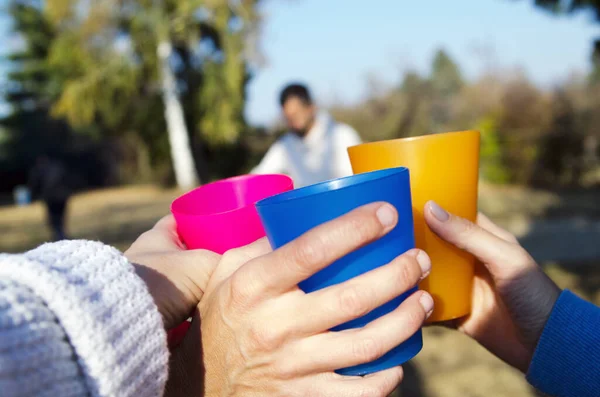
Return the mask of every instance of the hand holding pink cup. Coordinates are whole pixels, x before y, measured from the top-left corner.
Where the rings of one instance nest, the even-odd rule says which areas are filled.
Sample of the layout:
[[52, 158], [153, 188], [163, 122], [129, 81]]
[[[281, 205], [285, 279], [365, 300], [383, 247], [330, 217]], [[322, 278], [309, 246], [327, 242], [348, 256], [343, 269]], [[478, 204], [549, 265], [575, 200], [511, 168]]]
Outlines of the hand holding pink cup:
[[[271, 175], [245, 175], [222, 180], [204, 185], [185, 194], [174, 200], [171, 206], [171, 211], [175, 218], [179, 236], [189, 249], [206, 249], [222, 255], [228, 250], [249, 244], [265, 236], [265, 232], [254, 204], [261, 200], [293, 189], [293, 182], [291, 178], [285, 175], [273, 174]], [[178, 345], [190, 324], [186, 322], [169, 332], [169, 345]]]

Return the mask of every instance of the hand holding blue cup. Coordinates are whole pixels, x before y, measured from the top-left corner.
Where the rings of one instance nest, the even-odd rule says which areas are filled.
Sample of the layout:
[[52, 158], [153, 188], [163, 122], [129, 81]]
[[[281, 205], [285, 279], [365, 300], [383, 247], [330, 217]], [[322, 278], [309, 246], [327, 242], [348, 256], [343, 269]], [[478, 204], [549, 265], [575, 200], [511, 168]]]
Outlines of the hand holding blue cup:
[[[309, 293], [337, 284], [341, 283], [391, 262], [394, 258], [415, 247], [413, 225], [409, 172], [407, 168], [392, 168], [333, 180], [283, 193], [258, 202], [256, 207], [272, 247], [276, 249], [297, 238], [312, 228], [341, 216], [356, 208], [374, 202], [388, 202], [398, 210], [399, 218], [396, 227], [384, 237], [338, 260], [298, 285], [304, 292]], [[422, 335], [420, 330], [410, 338], [374, 362], [337, 370], [342, 375], [363, 375], [383, 370], [400, 365], [414, 357], [422, 349]], [[414, 288], [372, 311], [364, 316], [335, 327], [333, 332], [362, 327], [372, 321], [391, 312], [416, 290], [416, 285]]]

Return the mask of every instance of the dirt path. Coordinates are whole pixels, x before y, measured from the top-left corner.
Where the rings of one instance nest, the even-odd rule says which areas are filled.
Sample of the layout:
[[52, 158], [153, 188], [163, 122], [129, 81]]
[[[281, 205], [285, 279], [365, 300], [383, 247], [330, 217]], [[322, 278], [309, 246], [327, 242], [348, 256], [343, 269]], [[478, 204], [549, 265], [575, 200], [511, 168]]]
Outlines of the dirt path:
[[514, 187], [499, 187], [482, 185], [480, 191], [480, 210], [517, 236], [523, 245], [539, 263], [558, 262], [564, 263], [593, 261], [600, 258], [600, 192], [594, 191], [559, 194]]

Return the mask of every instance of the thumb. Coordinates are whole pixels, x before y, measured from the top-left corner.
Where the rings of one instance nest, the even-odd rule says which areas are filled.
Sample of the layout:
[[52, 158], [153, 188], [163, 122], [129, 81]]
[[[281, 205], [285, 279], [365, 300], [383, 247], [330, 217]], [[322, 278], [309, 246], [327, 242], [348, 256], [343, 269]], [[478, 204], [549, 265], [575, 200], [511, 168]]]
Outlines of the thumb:
[[131, 255], [127, 258], [133, 263], [137, 273], [145, 282], [157, 305], [162, 315], [167, 328], [171, 328], [187, 318], [189, 314], [199, 303], [205, 292], [210, 278], [221, 256], [209, 251], [197, 250], [195, 251], [181, 251], [152, 253], [140, 255]]
[[188, 250], [169, 253], [173, 256], [171, 260], [177, 270], [173, 269], [184, 279], [189, 281], [188, 285], [193, 292], [197, 300], [196, 304], [198, 303], [207, 289], [209, 281], [221, 259], [221, 255], [207, 250]]
[[517, 242], [513, 240], [502, 230], [483, 217], [479, 221], [486, 229], [460, 217], [450, 214], [433, 202], [428, 202], [425, 209], [425, 218], [431, 230], [446, 241], [472, 254], [486, 266], [494, 282], [496, 289], [519, 332], [520, 338], [532, 355], [547, 320], [560, 293], [560, 289], [554, 283], [537, 265], [533, 259]]
[[262, 238], [248, 245], [230, 250], [224, 253], [217, 267], [211, 277], [205, 292], [207, 294], [211, 294], [221, 283], [227, 279], [241, 267], [249, 261], [272, 251], [267, 238]]
[[471, 254], [484, 263], [495, 281], [509, 280], [529, 270], [538, 268], [531, 256], [515, 241], [508, 241], [468, 220], [447, 212], [435, 202], [431, 201], [426, 204], [424, 214], [427, 223], [431, 230], [444, 240]]

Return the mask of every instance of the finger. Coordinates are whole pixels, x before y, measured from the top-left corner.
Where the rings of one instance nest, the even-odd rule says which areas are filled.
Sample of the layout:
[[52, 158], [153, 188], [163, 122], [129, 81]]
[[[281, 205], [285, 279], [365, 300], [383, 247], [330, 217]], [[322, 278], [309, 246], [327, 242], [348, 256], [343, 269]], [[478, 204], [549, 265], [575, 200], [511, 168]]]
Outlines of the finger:
[[514, 235], [498, 226], [490, 220], [487, 216], [482, 213], [478, 213], [477, 218], [477, 225], [493, 234], [502, 239], [510, 243], [518, 243], [518, 241]]
[[386, 203], [373, 203], [354, 210], [336, 219], [318, 226], [291, 242], [276, 250], [259, 261], [253, 261], [236, 273], [235, 277], [239, 277], [240, 281], [246, 283], [246, 287], [256, 295], [275, 294], [295, 288], [297, 284], [338, 259], [355, 250], [381, 237], [393, 229], [397, 223], [398, 214], [394, 207]]
[[159, 298], [162, 306], [160, 310], [169, 315], [164, 320], [169, 322], [169, 326], [176, 325], [170, 323], [185, 319], [188, 313], [196, 307], [202, 298], [206, 289], [211, 275], [218, 263], [220, 256], [210, 251], [197, 250], [189, 251], [161, 252], [135, 256], [136, 271], [145, 281], [150, 291], [154, 291], [153, 295]]
[[176, 221], [173, 215], [170, 214], [160, 219], [153, 228], [153, 230], [158, 231], [163, 237], [165, 241], [165, 244], [169, 244], [173, 248], [182, 249], [186, 249], [185, 245], [179, 236], [177, 230], [177, 226]]
[[395, 390], [402, 380], [403, 376], [403, 368], [398, 366], [362, 377], [354, 376], [343, 376], [332, 372], [309, 377], [301, 380], [295, 387], [294, 394], [310, 396], [337, 397], [362, 397], [366, 396], [383, 397], [387, 397]]
[[196, 304], [197, 305], [207, 288], [210, 279], [220, 261], [221, 256], [211, 251], [205, 250], [190, 250], [186, 251], [181, 251], [174, 253], [172, 266], [169, 267], [169, 271], [178, 272], [185, 277], [185, 281], [188, 287], [194, 294], [197, 301]]
[[306, 335], [322, 332], [343, 323], [363, 316], [382, 305], [411, 289], [430, 272], [431, 262], [425, 252], [414, 249], [396, 258], [390, 263], [346, 282], [308, 294], [300, 300], [300, 306], [290, 312], [297, 313], [311, 313], [310, 317], [300, 324], [292, 322], [295, 328], [295, 332]]
[[433, 310], [433, 299], [426, 291], [418, 291], [405, 300], [397, 309], [373, 321], [364, 327], [337, 332], [328, 332], [301, 339], [290, 345], [289, 349], [282, 350], [289, 357], [296, 357], [296, 359], [282, 364], [289, 366], [286, 373], [300, 376], [309, 373], [325, 372], [375, 361], [397, 346], [404, 342], [416, 333]]
[[177, 232], [175, 220], [172, 214], [164, 217], [155, 224], [153, 228], [141, 234], [126, 252], [126, 255], [132, 255], [143, 254], [151, 252], [168, 251], [182, 251], [186, 249], [186, 247], [180, 239]]
[[[188, 287], [200, 287], [204, 291], [209, 279], [219, 262], [220, 255], [208, 250], [189, 250], [187, 251], [163, 252], [154, 252], [135, 256], [136, 262], [150, 268], [164, 276], [166, 279], [173, 280], [183, 283]], [[189, 284], [189, 280], [193, 285]]]
[[155, 224], [154, 228], [157, 229], [161, 229], [172, 230], [170, 231], [176, 230], [176, 222], [174, 216], [170, 214], [163, 217]]
[[268, 241], [266, 238], [261, 238], [255, 242], [243, 247], [230, 250], [224, 254], [219, 264], [212, 275], [206, 291], [209, 293], [220, 284], [227, 279], [241, 267], [248, 262], [254, 259], [270, 253], [272, 251]]
[[524, 249], [518, 244], [510, 243], [475, 224], [463, 218], [450, 214], [435, 203], [431, 201], [426, 204], [425, 211], [425, 218], [431, 230], [444, 240], [470, 253], [485, 264], [494, 279], [509, 279], [531, 268], [537, 268], [534, 261]]

